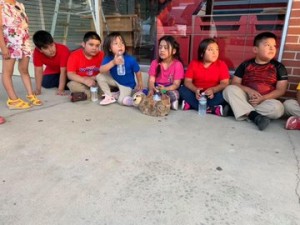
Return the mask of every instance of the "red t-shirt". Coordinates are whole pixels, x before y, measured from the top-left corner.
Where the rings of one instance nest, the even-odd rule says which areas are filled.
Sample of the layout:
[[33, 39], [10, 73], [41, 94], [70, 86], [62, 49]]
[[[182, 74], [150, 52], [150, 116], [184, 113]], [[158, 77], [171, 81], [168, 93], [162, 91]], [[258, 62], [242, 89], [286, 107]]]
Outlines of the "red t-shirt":
[[229, 70], [227, 66], [223, 61], [219, 60], [213, 63], [207, 68], [204, 67], [202, 62], [197, 60], [193, 60], [189, 65], [186, 72], [185, 77], [185, 78], [189, 78], [192, 79], [194, 85], [198, 88], [202, 88], [205, 90], [212, 87], [217, 86], [220, 82], [222, 80], [229, 79], [230, 77]]
[[99, 72], [100, 64], [101, 66], [104, 56], [104, 52], [101, 51], [100, 50], [98, 54], [90, 59], [87, 59], [83, 52], [83, 49], [78, 49], [71, 53], [69, 57], [67, 65], [67, 71], [70, 72], [75, 72], [77, 75], [82, 76], [95, 76], [100, 73]]
[[65, 68], [67, 65], [67, 63], [70, 52], [67, 46], [57, 43], [55, 43], [56, 49], [56, 54], [54, 57], [50, 58], [45, 55], [36, 48], [35, 49], [33, 55], [33, 62], [35, 67], [41, 67], [45, 65], [46, 67], [43, 73], [45, 75], [55, 74], [59, 74], [60, 72], [60, 68]]

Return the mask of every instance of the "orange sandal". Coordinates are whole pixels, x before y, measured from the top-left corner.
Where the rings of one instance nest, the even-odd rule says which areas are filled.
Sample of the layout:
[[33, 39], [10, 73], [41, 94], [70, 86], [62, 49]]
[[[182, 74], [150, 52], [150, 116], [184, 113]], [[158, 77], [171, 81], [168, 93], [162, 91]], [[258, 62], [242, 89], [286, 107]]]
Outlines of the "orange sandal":
[[32, 105], [39, 106], [41, 106], [43, 104], [41, 100], [40, 100], [34, 95], [28, 95], [26, 96], [29, 101], [30, 101]]
[[8, 108], [10, 109], [14, 109], [18, 110], [27, 109], [31, 107], [31, 105], [27, 102], [26, 102], [19, 98], [15, 100], [13, 100], [9, 98], [8, 97], [7, 104]]

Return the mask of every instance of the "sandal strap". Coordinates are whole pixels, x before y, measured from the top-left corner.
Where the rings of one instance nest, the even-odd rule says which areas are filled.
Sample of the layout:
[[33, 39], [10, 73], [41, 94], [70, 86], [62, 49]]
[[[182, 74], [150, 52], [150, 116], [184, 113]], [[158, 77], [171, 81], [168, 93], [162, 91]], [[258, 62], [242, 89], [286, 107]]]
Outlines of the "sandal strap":
[[28, 95], [26, 96], [29, 101], [34, 105], [42, 105], [41, 99], [40, 101], [36, 96], [37, 95]]
[[8, 98], [7, 102], [7, 106], [11, 109], [26, 109], [31, 107], [29, 103], [19, 98], [15, 100], [13, 100], [9, 98]]

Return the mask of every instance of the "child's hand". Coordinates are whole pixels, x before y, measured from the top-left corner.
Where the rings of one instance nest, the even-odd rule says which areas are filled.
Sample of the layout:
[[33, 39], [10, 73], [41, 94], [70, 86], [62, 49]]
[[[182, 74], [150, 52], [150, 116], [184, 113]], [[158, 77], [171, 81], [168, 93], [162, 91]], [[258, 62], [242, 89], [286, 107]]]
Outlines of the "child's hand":
[[209, 88], [205, 90], [205, 94], [209, 99], [213, 99], [214, 97], [214, 93], [212, 88]]
[[66, 90], [60, 90], [58, 89], [56, 94], [62, 96], [64, 96], [68, 94], [64, 91]]
[[114, 60], [113, 60], [115, 65], [119, 65], [124, 64], [124, 60], [123, 56], [115, 55]]
[[85, 77], [83, 82], [86, 86], [91, 87], [91, 86], [95, 86], [96, 84], [95, 80], [89, 77]]
[[197, 100], [199, 100], [201, 95], [200, 92], [200, 91], [204, 89], [202, 88], [198, 88], [195, 93], [195, 96]]
[[139, 90], [143, 90], [143, 84], [139, 84], [139, 82], [136, 86], [136, 89]]
[[5, 47], [0, 51], [2, 51], [3, 59], [8, 60], [10, 59], [10, 53], [8, 48], [6, 47]]
[[160, 84], [155, 88], [161, 92], [162, 92], [163, 90], [168, 91], [166, 90], [164, 85], [160, 85]]

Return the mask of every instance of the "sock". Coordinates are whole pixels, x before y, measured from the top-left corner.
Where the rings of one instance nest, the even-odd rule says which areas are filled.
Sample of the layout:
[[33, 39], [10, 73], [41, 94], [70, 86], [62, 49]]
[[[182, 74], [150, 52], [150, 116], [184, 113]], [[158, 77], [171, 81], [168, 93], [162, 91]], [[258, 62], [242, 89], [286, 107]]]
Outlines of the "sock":
[[257, 116], [260, 115], [260, 114], [255, 111], [251, 111], [248, 116], [248, 118], [252, 121], [254, 121]]

